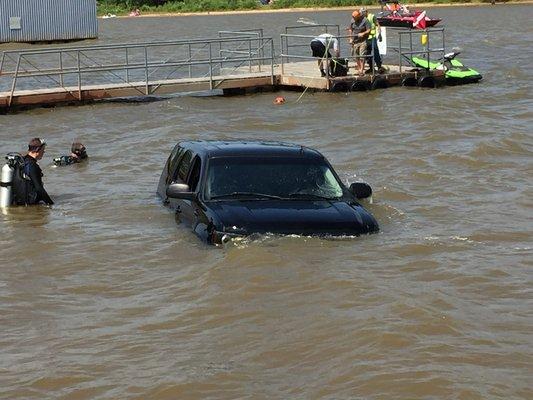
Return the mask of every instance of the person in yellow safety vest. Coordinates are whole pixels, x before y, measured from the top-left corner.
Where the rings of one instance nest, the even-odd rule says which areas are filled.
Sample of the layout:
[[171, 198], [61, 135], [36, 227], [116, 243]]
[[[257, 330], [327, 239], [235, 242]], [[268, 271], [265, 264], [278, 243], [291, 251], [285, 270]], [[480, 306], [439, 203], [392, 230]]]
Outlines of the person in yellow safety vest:
[[374, 14], [367, 11], [365, 7], [360, 9], [361, 14], [367, 18], [371, 25], [370, 33], [367, 39], [367, 54], [369, 57], [367, 58], [369, 65], [369, 69], [365, 72], [372, 72], [374, 67], [374, 62], [379, 73], [383, 73], [384, 71], [381, 58], [379, 51], [378, 45], [378, 41], [382, 41], [381, 32], [381, 28]]

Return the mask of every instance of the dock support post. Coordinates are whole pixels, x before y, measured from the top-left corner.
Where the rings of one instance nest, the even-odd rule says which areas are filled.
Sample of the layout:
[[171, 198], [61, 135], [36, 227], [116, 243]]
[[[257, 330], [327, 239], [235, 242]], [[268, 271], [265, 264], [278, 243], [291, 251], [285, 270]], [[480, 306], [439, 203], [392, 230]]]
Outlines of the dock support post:
[[149, 78], [148, 71], [148, 53], [147, 48], [148, 47], [144, 46], [145, 68], [145, 94], [148, 95], [149, 95], [149, 86], [148, 82]]
[[63, 79], [63, 68], [62, 51], [60, 51], [59, 54], [59, 69], [60, 71], [59, 76], [60, 84], [63, 88], [64, 84]]
[[210, 90], [213, 90], [213, 77], [212, 58], [212, 49], [211, 42], [209, 42], [209, 67], [210, 85]]
[[[284, 45], [283, 47], [284, 39], [283, 41], [284, 37], [285, 36], [281, 35], [280, 41], [281, 55], [280, 53], [281, 69], [281, 73], [283, 76], [284, 72]], [[287, 31], [287, 28], [286, 29]]]
[[443, 58], [446, 52], [445, 47], [445, 38], [444, 29], [443, 27], [442, 40], [442, 54], [441, 58]]
[[81, 67], [80, 56], [80, 52], [78, 49], [77, 54], [77, 66], [78, 84], [78, 100], [82, 101], [81, 84]]
[[128, 47], [125, 48], [126, 73], [126, 82], [129, 83], [129, 54]]
[[249, 61], [249, 71], [251, 74], [252, 70], [252, 54], [251, 39], [248, 39], [248, 51], [249, 51], [248, 55]]
[[428, 73], [429, 71], [430, 53], [430, 35], [428, 34], [427, 27], [424, 31], [427, 37], [426, 50], [427, 54], [426, 52], [427, 67]]
[[271, 82], [274, 87], [275, 82], [274, 75], [275, 77], [274, 70], [274, 49], [273, 40], [270, 41], [271, 45]]
[[399, 34], [399, 73], [402, 74], [402, 51], [403, 53], [402, 44], [402, 36], [403, 35]]
[[191, 45], [192, 44], [188, 43], [188, 58], [189, 64], [188, 68], [189, 74], [189, 78], [192, 78], [192, 67], [190, 63], [190, 62], [192, 59]]
[[17, 60], [17, 64], [14, 77], [13, 78], [12, 86], [10, 96], [8, 102], [8, 107], [10, 107], [12, 103], [12, 101], [14, 94], [17, 79], [21, 61], [21, 56], [20, 54]]

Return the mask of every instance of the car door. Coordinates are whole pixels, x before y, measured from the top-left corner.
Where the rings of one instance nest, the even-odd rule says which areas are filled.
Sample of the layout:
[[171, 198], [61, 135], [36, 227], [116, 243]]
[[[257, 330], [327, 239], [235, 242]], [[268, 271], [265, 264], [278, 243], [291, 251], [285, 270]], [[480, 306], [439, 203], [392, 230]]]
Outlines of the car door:
[[[171, 171], [169, 183], [187, 183], [189, 175], [192, 160], [194, 155], [191, 150], [184, 150], [175, 163], [174, 169]], [[168, 199], [170, 206], [176, 209], [176, 212], [180, 214], [178, 219], [185, 219], [192, 222], [193, 212], [192, 205], [190, 200], [176, 199]]]
[[183, 215], [184, 220], [186, 218], [190, 220], [192, 228], [199, 236], [205, 240], [207, 239], [207, 232], [208, 220], [206, 214], [206, 209], [199, 198], [199, 194], [202, 189], [201, 181], [202, 173], [202, 159], [198, 156], [193, 156], [190, 166], [188, 176], [186, 182], [192, 192], [196, 193], [196, 199], [190, 202], [190, 209], [193, 215]]

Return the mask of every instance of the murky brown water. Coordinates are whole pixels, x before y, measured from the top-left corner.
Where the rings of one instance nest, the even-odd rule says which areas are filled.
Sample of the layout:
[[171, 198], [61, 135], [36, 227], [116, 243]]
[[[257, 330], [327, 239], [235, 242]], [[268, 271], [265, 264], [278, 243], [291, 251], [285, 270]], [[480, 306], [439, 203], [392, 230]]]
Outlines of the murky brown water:
[[[465, 48], [461, 60], [485, 74], [482, 84], [433, 90], [397, 88], [361, 94], [305, 94], [285, 92], [286, 105], [272, 106], [273, 93], [235, 97], [176, 97], [157, 102], [136, 104], [113, 103], [36, 110], [1, 116], [0, 153], [23, 149], [31, 136], [44, 136], [50, 144], [42, 164], [47, 187], [57, 204], [52, 208], [18, 208], [0, 217], [0, 399], [290, 399], [531, 399], [533, 367], [532, 312], [532, 91], [528, 67], [533, 57], [532, 6], [434, 9], [433, 14], [445, 18], [449, 44]], [[182, 139], [243, 138], [281, 140], [305, 144], [323, 151], [346, 181], [357, 175], [373, 184], [376, 202], [369, 207], [381, 224], [381, 234], [350, 240], [331, 241], [305, 238], [268, 238], [229, 249], [208, 248], [184, 227], [177, 226], [171, 213], [154, 196], [159, 173], [172, 145]], [[101, 43], [200, 36], [228, 28], [264, 27], [266, 35], [275, 35], [302, 16], [326, 23], [343, 23], [347, 12], [102, 20]], [[91, 158], [88, 164], [59, 169], [50, 167], [52, 157], [66, 151], [74, 137], [86, 143]]]

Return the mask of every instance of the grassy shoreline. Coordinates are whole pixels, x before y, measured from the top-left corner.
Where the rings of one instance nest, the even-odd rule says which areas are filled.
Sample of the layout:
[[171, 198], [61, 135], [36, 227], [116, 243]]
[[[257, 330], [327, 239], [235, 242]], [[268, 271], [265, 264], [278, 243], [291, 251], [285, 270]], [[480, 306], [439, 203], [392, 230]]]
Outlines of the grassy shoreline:
[[[250, 8], [222, 9], [213, 8], [201, 11], [188, 10], [178, 11], [173, 11], [172, 7], [162, 6], [143, 6], [139, 8], [141, 12], [141, 17], [180, 16], [205, 15], [215, 15], [236, 14], [259, 13], [292, 12], [305, 11], [344, 10], [350, 10], [364, 5], [370, 9], [379, 9], [379, 4], [364, 4], [368, 2], [363, 0], [360, 5], [318, 7], [313, 4], [303, 7], [278, 8], [271, 6], [262, 6], [258, 3], [257, 7]], [[420, 2], [408, 2], [414, 8], [449, 7], [488, 6], [492, 6], [490, 0], [476, 0], [464, 2], [451, 2], [448, 0], [441, 2], [439, 0], [431, 2], [424, 0]], [[128, 17], [130, 10], [123, 6], [103, 4], [99, 3], [98, 10], [98, 16], [101, 17], [107, 14], [112, 14], [118, 17]], [[532, 4], [533, 0], [521, 0], [501, 1], [496, 1], [496, 6], [519, 4]]]

